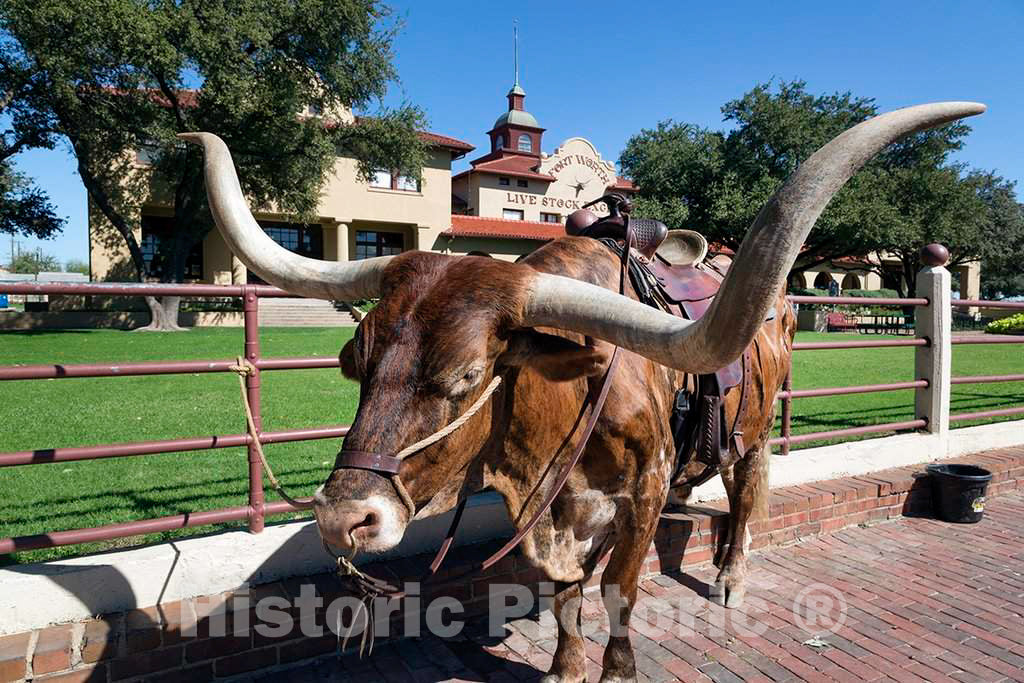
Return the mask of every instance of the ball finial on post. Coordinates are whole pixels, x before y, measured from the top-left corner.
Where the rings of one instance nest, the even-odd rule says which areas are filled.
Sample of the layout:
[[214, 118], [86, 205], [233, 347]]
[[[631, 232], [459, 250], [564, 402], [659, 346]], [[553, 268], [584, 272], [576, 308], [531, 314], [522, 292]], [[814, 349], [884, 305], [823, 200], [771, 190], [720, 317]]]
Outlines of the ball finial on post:
[[921, 249], [920, 256], [922, 263], [927, 266], [936, 267], [944, 266], [949, 261], [949, 251], [944, 245], [937, 243], [933, 243], [925, 246]]

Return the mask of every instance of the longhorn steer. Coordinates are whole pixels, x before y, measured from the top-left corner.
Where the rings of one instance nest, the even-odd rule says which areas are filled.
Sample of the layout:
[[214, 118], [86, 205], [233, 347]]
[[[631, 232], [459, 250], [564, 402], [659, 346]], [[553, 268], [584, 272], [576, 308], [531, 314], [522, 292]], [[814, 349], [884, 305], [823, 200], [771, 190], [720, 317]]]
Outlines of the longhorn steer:
[[[974, 103], [943, 103], [898, 110], [855, 126], [811, 156], [763, 208], [747, 235], [711, 309], [698, 323], [689, 323], [639, 303], [631, 289], [618, 296], [618, 261], [601, 243], [569, 236], [546, 245], [519, 263], [420, 252], [351, 263], [318, 262], [285, 251], [261, 231], [246, 206], [226, 146], [212, 134], [183, 135], [205, 147], [207, 185], [215, 220], [235, 254], [266, 281], [305, 296], [347, 300], [380, 296], [380, 303], [363, 321], [340, 355], [343, 373], [361, 383], [360, 404], [343, 449], [389, 455], [447, 425], [470, 405], [496, 375], [504, 378], [501, 387], [465, 427], [403, 462], [399, 473], [414, 510], [387, 477], [362, 469], [336, 468], [315, 496], [315, 514], [323, 538], [338, 548], [384, 551], [398, 544], [410, 519], [449, 511], [460, 498], [488, 487], [501, 493], [513, 523], [523, 524], [538, 507], [558, 468], [579, 439], [580, 410], [589, 391], [605, 370], [613, 343], [625, 349], [605, 407], [585, 453], [542, 521], [522, 540], [522, 554], [557, 583], [558, 644], [548, 680], [579, 681], [585, 678], [584, 644], [578, 630], [582, 587], [605, 552], [611, 552], [601, 583], [611, 623], [628, 625], [643, 561], [669, 490], [674, 448], [668, 422], [673, 395], [687, 373], [709, 373], [727, 364], [755, 342], [753, 408], [742, 426], [747, 450], [726, 478], [732, 517], [729, 548], [721, 559], [716, 592], [734, 606], [742, 597], [746, 558], [746, 523], [765, 487], [766, 441], [772, 425], [774, 397], [789, 365], [794, 316], [782, 297], [785, 278], [810, 228], [833, 195], [857, 169], [887, 144], [907, 134], [984, 111]], [[604, 653], [602, 681], [633, 680], [636, 672], [627, 630], [613, 631]], [[772, 306], [785, 313], [763, 323]], [[734, 415], [736, 391], [726, 407]]]

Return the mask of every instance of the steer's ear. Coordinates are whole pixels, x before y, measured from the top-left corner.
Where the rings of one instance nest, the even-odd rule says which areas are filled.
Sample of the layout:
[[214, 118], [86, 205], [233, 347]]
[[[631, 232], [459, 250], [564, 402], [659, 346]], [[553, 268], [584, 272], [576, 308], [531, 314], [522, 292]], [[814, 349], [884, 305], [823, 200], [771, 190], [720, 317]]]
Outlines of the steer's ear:
[[355, 338], [348, 341], [343, 347], [339, 355], [340, 368], [343, 376], [352, 380], [359, 381], [360, 379], [357, 368], [355, 353]]
[[508, 349], [498, 358], [498, 363], [507, 366], [532, 367], [547, 379], [554, 381], [569, 381], [585, 376], [594, 376], [600, 374], [605, 368], [610, 357], [610, 347], [603, 344], [599, 347], [589, 344], [583, 345], [562, 337], [539, 332], [528, 329], [513, 331], [508, 340]]

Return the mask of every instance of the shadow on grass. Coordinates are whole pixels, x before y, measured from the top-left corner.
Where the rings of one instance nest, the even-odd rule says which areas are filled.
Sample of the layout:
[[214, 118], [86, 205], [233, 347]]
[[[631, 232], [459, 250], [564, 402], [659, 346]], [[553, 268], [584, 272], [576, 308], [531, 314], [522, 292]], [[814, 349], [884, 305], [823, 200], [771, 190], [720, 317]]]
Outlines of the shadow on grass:
[[[62, 335], [75, 335], [92, 334], [101, 331], [96, 329], [63, 329], [59, 330], [4, 330], [0, 331], [0, 337], [10, 336], [13, 337], [53, 336]], [[115, 332], [121, 330], [111, 330]], [[112, 331], [110, 330], [101, 330], [104, 331]]]
[[[50, 520], [82, 515], [101, 510], [106, 513], [119, 509], [131, 513], [140, 512], [144, 514], [159, 512], [162, 516], [195, 512], [199, 501], [224, 504], [224, 497], [236, 496], [242, 499], [238, 504], [243, 504], [248, 491], [247, 482], [237, 477], [209, 479], [180, 484], [156, 486], [130, 491], [111, 490], [104, 492], [41, 500], [18, 504], [21, 517], [0, 516], [0, 520], [5, 526]], [[281, 473], [285, 483], [293, 486], [316, 485], [322, 481], [323, 468], [305, 468]], [[91, 508], [45, 514], [35, 511], [88, 500], [98, 504]], [[180, 492], [179, 497], [166, 499], [146, 497], [161, 492]], [[108, 523], [140, 518], [133, 514], [121, 520], [113, 515]], [[299, 475], [307, 475], [300, 481], [292, 480]], [[203, 490], [203, 487], [220, 487], [215, 490]], [[112, 503], [120, 508], [111, 508]]]

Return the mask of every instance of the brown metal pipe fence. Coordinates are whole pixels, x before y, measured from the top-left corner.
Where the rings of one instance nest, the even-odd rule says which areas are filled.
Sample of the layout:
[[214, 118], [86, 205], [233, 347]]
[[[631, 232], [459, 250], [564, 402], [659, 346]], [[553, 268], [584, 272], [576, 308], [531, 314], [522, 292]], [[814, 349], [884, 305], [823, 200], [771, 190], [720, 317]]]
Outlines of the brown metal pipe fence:
[[[249, 433], [233, 434], [0, 453], [0, 467], [136, 456], [247, 446], [248, 452], [248, 505], [94, 527], [11, 538], [0, 538], [0, 554], [112, 539], [197, 526], [245, 520], [253, 533], [263, 530], [266, 516], [288, 512], [296, 509], [283, 501], [265, 502], [261, 465]], [[246, 392], [254, 417], [260, 444], [269, 444], [344, 437], [349, 427], [342, 425], [262, 432], [260, 376], [263, 371], [338, 367], [338, 358], [303, 357], [261, 358], [258, 319], [260, 298], [291, 296], [275, 287], [250, 285], [84, 284], [20, 283], [0, 286], [0, 292], [37, 295], [162, 296], [241, 298], [244, 318], [243, 355], [258, 371], [246, 376]], [[159, 361], [113, 364], [0, 365], [0, 381], [233, 372], [234, 359], [189, 361]], [[778, 397], [782, 402], [782, 435], [769, 441], [789, 454], [790, 445], [816, 440], [924, 428], [928, 420], [920, 419], [795, 435], [791, 434], [792, 400], [799, 398], [927, 388], [928, 380], [871, 385], [793, 390], [791, 376], [787, 376]], [[929, 339], [922, 339], [795, 343], [794, 350], [911, 347], [928, 346]], [[791, 297], [793, 303], [815, 303], [929, 306], [928, 298], [870, 299], [846, 297]], [[1024, 374], [958, 377], [954, 384], [1024, 381]], [[952, 415], [951, 419], [960, 421], [986, 417], [1024, 414], [1023, 407]], [[1024, 304], [957, 299], [953, 306], [1024, 308]], [[952, 343], [1023, 343], [1024, 338], [987, 337], [983, 338], [954, 338]]]
[[[867, 434], [923, 428], [927, 426], [927, 420], [916, 420], [802, 434], [797, 436], [792, 436], [792, 400], [796, 398], [816, 397], [924, 388], [929, 386], [928, 380], [921, 379], [899, 383], [793, 390], [791, 373], [785, 379], [782, 389], [776, 397], [783, 401], [781, 420], [781, 436], [770, 440], [769, 445], [780, 445], [782, 454], [789, 455], [791, 445], [819, 440], [842, 438]], [[928, 347], [931, 340], [924, 338], [902, 340], [875, 340], [840, 342], [796, 342], [793, 346], [794, 351], [898, 347]], [[931, 305], [927, 298], [876, 298], [797, 296], [787, 296], [790, 303], [866, 305], [927, 306]], [[1024, 336], [1000, 336], [986, 335], [980, 337], [952, 336], [950, 344], [1003, 344], [1024, 343]], [[957, 421], [1024, 414], [1024, 407], [955, 414], [950, 416], [950, 421]], [[954, 377], [949, 380], [954, 384], [1024, 381], [1024, 374]], [[1007, 302], [987, 300], [960, 300], [951, 301], [953, 307], [978, 307], [1016, 309], [1024, 309], [1024, 302]]]

